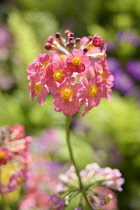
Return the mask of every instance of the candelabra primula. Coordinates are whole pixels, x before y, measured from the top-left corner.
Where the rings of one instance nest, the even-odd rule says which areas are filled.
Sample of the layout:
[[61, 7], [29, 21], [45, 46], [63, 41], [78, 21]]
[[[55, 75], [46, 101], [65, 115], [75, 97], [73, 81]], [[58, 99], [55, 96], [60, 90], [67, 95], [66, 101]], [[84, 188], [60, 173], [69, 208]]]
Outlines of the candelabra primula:
[[19, 187], [20, 187], [22, 183], [26, 180], [28, 176], [29, 170], [32, 160], [31, 161], [31, 156], [29, 152], [29, 146], [32, 139], [30, 136], [25, 137], [25, 133], [24, 128], [22, 125], [14, 125], [12, 126], [6, 126], [0, 127], [0, 194], [5, 194], [13, 191]]
[[56, 210], [63, 210], [65, 207], [64, 201], [62, 200], [58, 194], [62, 189], [62, 184], [61, 182], [56, 180], [48, 174], [44, 173], [37, 174], [31, 173], [28, 180], [27, 181], [25, 186], [26, 192], [21, 201], [19, 204], [19, 210], [26, 210], [37, 209], [41, 210], [45, 209]]
[[[30, 96], [33, 101], [36, 96], [38, 99], [38, 104], [45, 105], [47, 94], [52, 94], [54, 98], [53, 105], [55, 111], [63, 113], [66, 117], [65, 125], [66, 131], [66, 140], [71, 160], [73, 165], [68, 174], [61, 176], [61, 181], [65, 182], [64, 188], [60, 194], [64, 194], [65, 199], [65, 204], [68, 205], [67, 198], [71, 201], [77, 194], [79, 197], [79, 202], [78, 209], [83, 209], [83, 197], [87, 204], [86, 209], [102, 209], [102, 205], [108, 204], [112, 196], [110, 195], [100, 195], [94, 191], [94, 188], [100, 186], [106, 186], [121, 191], [121, 186], [124, 181], [121, 177], [120, 170], [107, 168], [101, 169], [97, 164], [90, 165], [84, 170], [80, 172], [75, 161], [70, 140], [70, 121], [72, 116], [82, 111], [82, 117], [93, 108], [99, 105], [101, 98], [111, 99], [111, 89], [113, 85], [114, 78], [108, 67], [106, 59], [106, 49], [107, 47], [102, 38], [96, 34], [93, 36], [78, 38], [80, 37], [75, 38], [73, 33], [69, 30], [65, 31], [66, 38], [62, 37], [58, 31], [53, 38], [53, 36], [49, 36], [44, 48], [48, 51], [52, 51], [49, 55], [45, 53], [39, 54], [35, 60], [29, 64], [27, 71], [28, 75]], [[101, 202], [96, 204], [94, 197], [98, 197]]]
[[110, 101], [111, 89], [113, 85], [113, 77], [110, 72], [106, 60], [106, 45], [101, 37], [96, 35], [94, 37], [90, 37], [74, 38], [74, 35], [71, 31], [67, 30], [65, 32], [67, 39], [61, 37], [60, 33], [56, 33], [56, 40], [54, 37], [50, 36], [45, 46], [46, 50], [50, 50], [54, 51], [49, 55], [45, 54], [39, 54], [35, 60], [31, 63], [29, 65], [27, 69], [28, 74], [28, 78], [30, 81], [29, 86], [30, 96], [33, 100], [36, 95], [38, 97], [38, 101], [41, 105], [45, 104], [45, 100], [49, 93], [50, 93], [54, 96], [54, 100], [53, 104], [57, 112], [63, 112], [63, 114], [70, 117], [79, 112], [80, 108], [84, 106], [82, 113], [83, 116], [91, 109], [99, 104], [101, 98], [106, 98]]

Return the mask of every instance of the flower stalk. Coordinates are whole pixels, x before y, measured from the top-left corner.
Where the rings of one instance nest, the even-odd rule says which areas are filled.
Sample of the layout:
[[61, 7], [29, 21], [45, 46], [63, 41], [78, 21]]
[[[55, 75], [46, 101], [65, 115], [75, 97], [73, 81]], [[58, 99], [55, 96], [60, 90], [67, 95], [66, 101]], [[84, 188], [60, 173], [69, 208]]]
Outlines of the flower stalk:
[[86, 202], [90, 209], [92, 209], [87, 198], [85, 190], [83, 185], [82, 182], [80, 175], [79, 170], [76, 163], [74, 158], [72, 149], [70, 141], [70, 122], [71, 118], [68, 116], [66, 116], [65, 126], [66, 128], [66, 138], [67, 146], [69, 151], [70, 157], [71, 160], [73, 165], [74, 165], [76, 174], [78, 178], [79, 183], [79, 187], [82, 194]]

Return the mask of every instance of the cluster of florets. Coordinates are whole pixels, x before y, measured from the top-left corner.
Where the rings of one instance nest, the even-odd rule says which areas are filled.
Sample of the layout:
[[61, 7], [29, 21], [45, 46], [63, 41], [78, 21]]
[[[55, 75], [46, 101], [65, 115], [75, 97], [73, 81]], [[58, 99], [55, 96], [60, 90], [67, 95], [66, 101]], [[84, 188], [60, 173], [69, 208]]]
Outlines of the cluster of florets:
[[11, 126], [6, 126], [0, 127], [0, 169], [1, 177], [0, 190], [0, 194], [3, 194], [11, 192], [18, 188], [23, 182], [27, 179], [29, 171], [29, 168], [32, 162], [30, 153], [29, 152], [29, 146], [32, 139], [30, 136], [25, 137], [25, 133], [24, 128], [22, 125], [15, 125]]
[[106, 45], [101, 37], [97, 35], [93, 37], [89, 36], [90, 37], [75, 38], [73, 33], [69, 30], [66, 30], [65, 33], [67, 38], [63, 38], [60, 33], [56, 33], [54, 37], [50, 35], [44, 49], [54, 51], [49, 55], [45, 53], [39, 54], [37, 58], [31, 63], [29, 65], [27, 69], [28, 75], [28, 80], [30, 80], [29, 86], [30, 96], [33, 100], [36, 95], [38, 97], [38, 101], [41, 105], [45, 104], [45, 100], [50, 92], [54, 96], [54, 100], [53, 104], [56, 112], [63, 112], [63, 114], [70, 117], [80, 111], [83, 106], [82, 115], [84, 115], [91, 109], [99, 104], [101, 98], [105, 98], [110, 101], [111, 89], [113, 85], [113, 81], [114, 79], [109, 70], [106, 60]]
[[62, 210], [65, 208], [65, 205], [63, 201], [58, 194], [62, 188], [62, 184], [47, 174], [40, 174], [36, 175], [30, 174], [25, 186], [26, 192], [26, 193], [23, 197], [19, 205], [19, 210], [39, 209]]
[[[105, 186], [103, 187], [109, 188], [115, 190], [122, 191], [121, 187], [124, 182], [124, 179], [120, 176], [122, 176], [119, 170], [117, 169], [112, 169], [108, 167], [104, 168], [102, 168], [96, 163], [91, 163], [93, 164], [88, 164], [84, 170], [80, 171], [80, 175], [82, 182], [85, 187], [87, 196], [90, 204], [93, 209], [95, 210], [99, 209], [101, 210], [103, 206], [109, 203], [113, 196], [113, 194], [98, 193], [98, 187]], [[64, 191], [70, 195], [66, 198], [71, 201], [72, 193], [68, 193], [70, 191], [69, 190], [73, 189], [74, 194], [75, 193], [77, 188], [77, 192], [78, 190], [78, 184], [79, 186], [78, 178], [76, 174], [74, 166], [71, 166], [68, 171], [64, 174], [59, 175], [59, 178], [63, 184], [64, 190]], [[97, 198], [99, 202], [97, 204]]]

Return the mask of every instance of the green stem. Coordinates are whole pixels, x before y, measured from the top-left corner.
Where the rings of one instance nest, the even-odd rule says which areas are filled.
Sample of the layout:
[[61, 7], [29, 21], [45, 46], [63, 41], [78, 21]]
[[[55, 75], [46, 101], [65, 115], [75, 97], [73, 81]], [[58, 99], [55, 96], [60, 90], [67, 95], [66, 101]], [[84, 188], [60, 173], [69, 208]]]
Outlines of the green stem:
[[72, 149], [70, 141], [70, 117], [66, 116], [66, 120], [65, 124], [66, 128], [66, 139], [69, 152], [71, 161], [72, 161], [73, 166], [74, 164], [75, 169], [79, 182], [80, 191], [82, 192], [83, 196], [85, 199], [90, 209], [92, 209], [90, 205], [85, 192], [84, 189], [80, 175], [79, 171], [74, 158]]

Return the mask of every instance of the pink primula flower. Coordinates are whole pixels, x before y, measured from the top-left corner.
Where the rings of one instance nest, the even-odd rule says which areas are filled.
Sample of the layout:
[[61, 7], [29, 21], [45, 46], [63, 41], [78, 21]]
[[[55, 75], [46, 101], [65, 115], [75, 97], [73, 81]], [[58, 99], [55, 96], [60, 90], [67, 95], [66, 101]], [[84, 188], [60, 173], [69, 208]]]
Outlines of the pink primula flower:
[[18, 171], [10, 177], [9, 183], [8, 186], [8, 190], [6, 191], [11, 192], [16, 189], [24, 182], [28, 179], [29, 175], [29, 173], [27, 169], [25, 168], [23, 169], [18, 169]]
[[3, 146], [1, 146], [0, 149], [0, 165], [6, 165], [8, 161], [12, 159], [11, 153], [8, 148], [9, 147]]
[[94, 62], [95, 74], [96, 72], [98, 82], [103, 82], [101, 83], [105, 86], [103, 87], [110, 88], [114, 85], [113, 84], [114, 78], [112, 74], [111, 74], [109, 69], [105, 58], [97, 62]]
[[37, 59], [37, 57], [34, 61], [29, 64], [27, 70], [26, 69], [28, 76], [27, 74], [27, 79], [30, 80], [31, 80], [32, 77], [34, 77], [34, 75], [38, 72], [39, 68], [39, 64]]
[[32, 99], [33, 101], [34, 99], [35, 98], [33, 97], [38, 96], [38, 103], [42, 104], [41, 105], [45, 104], [45, 99], [47, 96], [49, 92], [48, 88], [46, 84], [46, 80], [45, 78], [41, 79], [40, 78], [38, 74], [36, 74], [32, 80], [29, 85], [30, 96]]
[[16, 125], [12, 125], [10, 128], [12, 140], [11, 138], [10, 141], [13, 141], [21, 139], [25, 137], [25, 131], [24, 126], [18, 124]]
[[32, 193], [26, 194], [23, 198], [19, 204], [19, 210], [25, 210], [38, 209], [43, 210], [47, 209], [46, 210], [50, 208], [51, 202], [50, 196], [46, 193], [40, 192], [34, 192]]
[[69, 73], [66, 68], [66, 63], [62, 61], [60, 62], [56, 61], [52, 61], [54, 62], [50, 62], [52, 63], [48, 65], [46, 69], [46, 73], [45, 78], [47, 78], [47, 83], [48, 87], [51, 87], [56, 84], [53, 84], [57, 82], [60, 83], [64, 80], [65, 77], [70, 76], [71, 76], [72, 72], [70, 75], [70, 71]]
[[89, 79], [93, 79], [91, 78], [95, 77], [95, 69], [93, 65], [92, 66], [92, 62], [91, 65], [87, 66], [84, 72], [82, 72], [76, 76], [79, 78], [82, 78], [87, 77]]
[[97, 83], [97, 78], [95, 77], [90, 80], [89, 80], [86, 78], [85, 77], [82, 81], [82, 83], [84, 87], [83, 90], [84, 88], [83, 99], [84, 97], [87, 103], [88, 107], [85, 107], [83, 111], [82, 115], [84, 115], [92, 108], [96, 106], [100, 103], [100, 99], [104, 97], [106, 97], [106, 95], [102, 87], [101, 83]]
[[115, 190], [122, 191], [122, 189], [121, 185], [125, 184], [124, 183], [124, 178], [122, 178], [122, 175], [118, 169], [112, 169], [109, 167], [105, 167], [107, 168], [103, 168], [100, 174], [103, 176], [104, 176], [106, 185], [106, 187], [110, 188]]
[[83, 50], [81, 49], [74, 49], [72, 52], [72, 54], [68, 56], [67, 61], [66, 59], [67, 65], [67, 66], [71, 72], [76, 72], [80, 73], [84, 71], [85, 70], [85, 66], [89, 65], [90, 64], [89, 57], [83, 54]]
[[73, 85], [74, 80], [73, 76], [72, 78], [66, 78], [57, 89], [57, 91], [55, 90], [54, 102], [53, 105], [55, 106], [55, 110], [59, 112], [61, 112], [62, 111], [64, 115], [70, 116], [70, 117], [77, 113], [79, 110], [80, 112], [80, 102], [79, 98], [82, 90], [82, 86], [81, 84], [77, 84]]
[[67, 57], [69, 56], [65, 54], [60, 54], [56, 52], [54, 52], [54, 55], [53, 60], [61, 62], [59, 61], [66, 61]]
[[45, 53], [41, 54], [38, 54], [38, 56], [34, 61], [30, 63], [27, 69], [28, 75], [27, 77], [29, 80], [36, 75], [37, 72], [38, 74], [40, 77], [40, 78], [44, 78], [45, 73], [45, 69], [49, 63], [53, 60], [53, 53], [50, 55], [48, 55]]
[[[124, 178], [122, 178], [122, 175], [118, 169], [112, 169], [108, 167], [104, 168], [101, 168], [97, 163], [87, 164], [86, 168], [81, 171], [80, 172], [80, 176], [83, 183], [88, 183], [88, 181], [92, 187], [92, 185], [91, 184], [94, 183], [93, 187], [94, 186], [101, 186], [101, 185], [115, 190], [122, 191], [121, 185], [124, 184]], [[78, 178], [75, 171], [75, 167], [73, 166], [71, 166], [67, 171], [65, 174], [60, 174], [59, 177], [60, 181], [65, 184], [63, 185], [65, 186], [75, 186], [75, 185], [77, 182]]]

